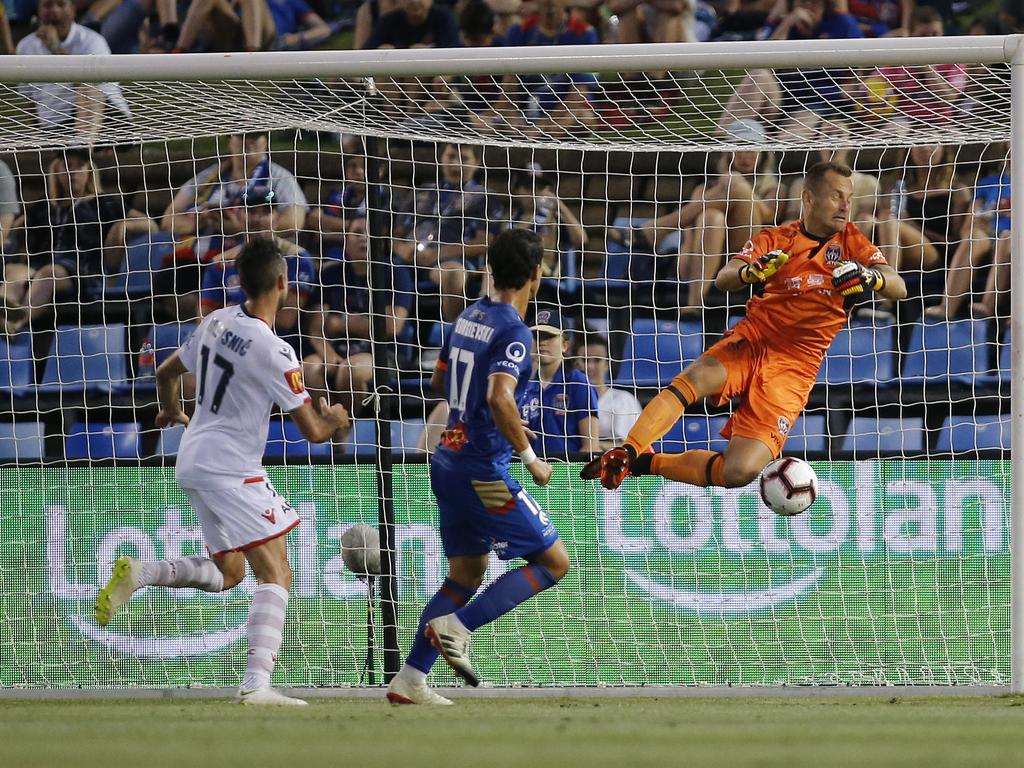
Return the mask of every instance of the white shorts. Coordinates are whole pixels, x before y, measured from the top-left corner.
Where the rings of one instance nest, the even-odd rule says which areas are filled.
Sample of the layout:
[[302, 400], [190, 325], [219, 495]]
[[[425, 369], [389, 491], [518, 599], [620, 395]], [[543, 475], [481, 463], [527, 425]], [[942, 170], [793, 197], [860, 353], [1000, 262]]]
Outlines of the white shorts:
[[237, 488], [203, 489], [184, 488], [199, 521], [207, 548], [213, 556], [249, 549], [285, 534], [298, 525], [300, 518], [284, 498], [277, 493], [266, 477], [250, 477]]

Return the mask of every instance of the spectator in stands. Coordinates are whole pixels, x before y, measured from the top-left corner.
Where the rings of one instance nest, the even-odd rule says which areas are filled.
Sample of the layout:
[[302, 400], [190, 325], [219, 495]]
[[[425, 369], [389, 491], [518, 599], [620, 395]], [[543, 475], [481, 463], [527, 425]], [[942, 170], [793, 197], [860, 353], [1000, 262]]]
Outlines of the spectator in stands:
[[614, 15], [618, 18], [617, 43], [673, 42], [694, 42], [698, 40], [695, 28], [695, 12], [698, 0], [608, 0], [606, 6], [609, 13]]
[[576, 351], [577, 364], [584, 372], [598, 395], [597, 401], [599, 448], [605, 450], [622, 444], [642, 410], [642, 406], [634, 395], [624, 390], [613, 388], [610, 382], [610, 359], [608, 342], [604, 337], [590, 333]]
[[340, 187], [329, 189], [320, 206], [311, 209], [307, 218], [307, 228], [319, 234], [322, 241], [322, 255], [335, 259], [341, 259], [343, 254], [343, 245], [348, 225], [352, 220], [365, 217], [367, 213], [365, 170], [363, 155], [353, 154], [347, 156], [344, 163], [344, 178]]
[[911, 14], [915, 8], [915, 0], [847, 0], [850, 14], [856, 19], [865, 37], [904, 37], [908, 35], [916, 36], [912, 30]]
[[[35, 102], [39, 127], [45, 132], [55, 132], [65, 135], [72, 131], [79, 139], [86, 140], [98, 135], [107, 116], [125, 120], [130, 118], [130, 110], [118, 83], [91, 84], [51, 83], [21, 84], [19, 90], [27, 98]], [[75, 8], [71, 0], [40, 0], [38, 12], [39, 22], [37, 29], [19, 42], [16, 51], [20, 55], [105, 55], [111, 53], [108, 45], [100, 34], [75, 23]]]
[[487, 4], [494, 13], [493, 45], [502, 45], [509, 30], [521, 21], [521, 13], [523, 5], [522, 0], [486, 0]]
[[295, 177], [286, 169], [270, 160], [267, 133], [231, 134], [228, 146], [227, 158], [202, 170], [179, 190], [163, 214], [161, 228], [180, 238], [173, 262], [155, 274], [153, 282], [154, 292], [167, 307], [168, 313], [181, 319], [190, 319], [196, 316], [195, 294], [199, 287], [199, 267], [221, 252], [241, 243], [235, 239], [247, 233], [245, 202], [270, 194], [273, 203], [271, 232], [290, 239], [305, 223], [308, 207], [306, 199]]
[[355, 50], [365, 49], [368, 40], [379, 19], [400, 8], [401, 0], [364, 0], [356, 13], [354, 33], [352, 47]]
[[756, 39], [757, 33], [765, 26], [773, 9], [777, 5], [777, 0], [712, 0], [712, 5], [716, 11], [717, 25], [712, 34], [712, 39], [718, 41], [743, 41]]
[[331, 33], [330, 26], [303, 0], [192, 0], [182, 25], [175, 51], [212, 50], [224, 51], [293, 50], [312, 46], [327, 39]]
[[941, 145], [913, 147], [910, 151], [905, 176], [893, 191], [889, 205], [877, 205], [875, 231], [863, 230], [879, 246], [891, 266], [901, 272], [908, 270], [931, 271], [946, 263], [947, 256], [955, 244], [963, 217], [970, 203], [970, 192], [954, 179], [955, 159], [951, 147]]
[[978, 270], [991, 256], [996, 267], [986, 281], [986, 291], [982, 301], [971, 305], [971, 315], [975, 317], [988, 317], [995, 313], [997, 289], [1008, 290], [1008, 280], [1004, 278], [1004, 265], [1008, 264], [1011, 234], [1009, 156], [994, 163], [990, 173], [979, 180], [971, 210], [960, 233], [960, 240], [950, 262], [945, 291], [939, 304], [925, 310], [925, 317], [933, 319], [944, 319], [957, 317], [965, 300], [969, 297]]
[[[523, 127], [557, 135], [581, 126], [590, 127], [594, 122], [594, 112], [589, 99], [598, 85], [597, 76], [587, 73], [572, 73], [561, 75], [544, 75], [506, 76], [504, 83], [506, 94], [516, 106], [516, 110], [525, 120]], [[590, 45], [599, 43], [597, 31], [568, 9], [568, 0], [537, 0], [537, 12], [510, 28], [503, 44], [510, 46]]]
[[598, 399], [596, 391], [583, 371], [568, 364], [565, 357], [570, 341], [558, 311], [553, 309], [538, 309], [530, 326], [536, 335], [533, 350], [535, 380], [527, 390], [522, 416], [537, 437], [534, 443], [537, 454], [547, 459], [558, 458], [567, 460], [570, 454], [583, 453], [596, 453], [599, 449]]
[[394, 48], [398, 49], [419, 48], [454, 48], [463, 46], [457, 21], [450, 8], [430, 0], [405, 0], [389, 13], [381, 14], [362, 47], [366, 49]]
[[470, 145], [444, 144], [439, 160], [437, 181], [420, 187], [413, 194], [397, 195], [393, 207], [397, 213], [393, 227], [393, 252], [403, 262], [417, 266], [424, 278], [440, 287], [442, 317], [446, 320], [453, 320], [465, 305], [470, 280], [481, 280], [482, 259], [492, 236], [497, 234], [495, 223], [502, 220], [500, 201], [475, 179], [481, 167], [478, 150]]
[[15, 331], [52, 308], [55, 297], [72, 301], [86, 301], [101, 296], [104, 274], [120, 269], [124, 258], [126, 240], [132, 236], [153, 231], [157, 226], [144, 214], [134, 209], [126, 212], [123, 199], [117, 194], [103, 194], [98, 172], [86, 150], [68, 149], [57, 156], [48, 164], [46, 178], [46, 198], [26, 207], [25, 213], [16, 226], [23, 228], [29, 272], [25, 304], [31, 311], [15, 323]]
[[[107, 42], [113, 54], [127, 54], [139, 52], [140, 48], [156, 51], [169, 52], [177, 42], [180, 31], [178, 23], [178, 3], [174, 0], [95, 0], [81, 18], [82, 25], [98, 31]], [[141, 31], [147, 26], [147, 18], [152, 15], [152, 33], [146, 36], [151, 40], [145, 47], [140, 44]]]
[[6, 6], [0, 2], [0, 54], [5, 55], [14, 55], [16, 51], [11, 31], [9, 19], [7, 15]]
[[[720, 133], [725, 135], [729, 126], [738, 119], [751, 118], [779, 124], [785, 134], [805, 137], [812, 133], [819, 120], [819, 115], [835, 113], [846, 98], [844, 90], [849, 73], [844, 70], [808, 69], [775, 71], [764, 69], [750, 71], [730, 98], [718, 122]], [[855, 19], [849, 13], [846, 0], [787, 0], [785, 15], [773, 17], [758, 35], [761, 39], [783, 40], [845, 38], [862, 38], [863, 34]]]
[[270, 160], [268, 149], [268, 136], [265, 132], [232, 134], [229, 140], [227, 158], [202, 170], [179, 190], [163, 214], [162, 228], [179, 236], [199, 234], [214, 234], [235, 235], [243, 231], [244, 218], [237, 204], [258, 187], [267, 187], [274, 197], [273, 231], [287, 236], [303, 227], [308, 208], [308, 204], [300, 186], [291, 172]]
[[[762, 227], [775, 225], [779, 212], [780, 186], [772, 153], [749, 150], [722, 154], [718, 162], [718, 174], [695, 188], [689, 201], [675, 210], [628, 230], [609, 230], [608, 237], [635, 252], [655, 252], [662, 238], [672, 231], [682, 231], [678, 263], [678, 277], [688, 292], [681, 314], [697, 313], [704, 304], [704, 299], [726, 255], [736, 254]], [[729, 137], [733, 140], [756, 145], [767, 141], [767, 131], [760, 122], [744, 118], [729, 127]]]
[[[875, 102], [868, 108], [891, 121], [896, 120], [908, 127], [951, 121], [955, 104], [967, 86], [968, 79], [967, 68], [960, 64], [941, 64], [937, 65], [882, 67], [865, 81]], [[910, 31], [912, 37], [940, 37], [944, 35], [943, 20], [936, 10], [926, 5], [913, 10], [910, 19]]]
[[567, 250], [582, 250], [586, 243], [586, 232], [576, 215], [556, 194], [553, 181], [543, 173], [539, 166], [534, 164], [526, 170], [513, 175], [510, 185], [512, 194], [509, 220], [513, 228], [524, 228], [533, 230], [541, 236], [545, 252], [541, 267], [543, 276], [556, 278], [561, 276], [562, 256]]
[[0, 285], [0, 333], [14, 333], [17, 329], [17, 323], [25, 317], [27, 312], [24, 303], [29, 274], [27, 265], [20, 259], [14, 257], [15, 245], [9, 241], [15, 221], [21, 212], [21, 206], [16, 178], [7, 164], [0, 160], [0, 255], [3, 264], [2, 285]]
[[[351, 404], [352, 412], [359, 410], [363, 394], [370, 392], [374, 368], [370, 340], [372, 323], [367, 229], [365, 216], [349, 219], [345, 233], [344, 252], [340, 260], [326, 260], [320, 274], [322, 289], [319, 302], [310, 316], [308, 342], [309, 350], [304, 352], [303, 358], [307, 384], [315, 391], [329, 391], [340, 394], [347, 407]], [[386, 343], [395, 340], [401, 332], [413, 306], [415, 287], [411, 266], [394, 260], [389, 267], [388, 304], [384, 311], [385, 338], [377, 341]]]

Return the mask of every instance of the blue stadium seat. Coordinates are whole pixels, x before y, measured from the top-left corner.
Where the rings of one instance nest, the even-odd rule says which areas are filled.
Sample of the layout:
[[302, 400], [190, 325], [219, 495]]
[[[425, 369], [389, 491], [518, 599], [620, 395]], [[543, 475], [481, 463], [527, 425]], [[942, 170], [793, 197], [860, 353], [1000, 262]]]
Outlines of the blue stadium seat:
[[343, 452], [351, 454], [367, 454], [376, 452], [376, 429], [373, 419], [354, 419], [351, 423], [351, 429], [343, 444]]
[[42, 458], [45, 454], [44, 438], [45, 433], [43, 424], [37, 421], [0, 424], [0, 461], [18, 461]]
[[419, 440], [424, 428], [424, 419], [411, 419], [410, 420], [392, 421], [391, 428], [392, 451], [402, 453], [412, 453], [416, 452]]
[[701, 323], [697, 321], [680, 323], [642, 319], [634, 321], [631, 334], [627, 338], [615, 384], [625, 388], [666, 386], [683, 368], [702, 354], [704, 349], [704, 340]]
[[177, 454], [186, 428], [182, 425], [175, 425], [171, 427], [161, 429], [155, 454], [157, 456], [173, 456]]
[[107, 326], [61, 326], [56, 331], [50, 348], [42, 382], [37, 389], [44, 392], [71, 391], [75, 392], [88, 391], [114, 392], [122, 390], [127, 385], [127, 355], [125, 345], [125, 326], [119, 324]]
[[852, 451], [859, 453], [874, 454], [885, 452], [908, 454], [923, 453], [925, 445], [925, 435], [923, 419], [919, 417], [889, 418], [860, 417], [855, 415], [851, 420], [841, 450]]
[[65, 444], [65, 454], [67, 459], [104, 459], [108, 458], [129, 459], [137, 459], [140, 455], [139, 446], [140, 426], [137, 422], [117, 423], [86, 423], [78, 422], [72, 425]]
[[998, 449], [1010, 450], [1011, 444], [1011, 423], [1009, 414], [1001, 415], [975, 416], [968, 415], [947, 417], [939, 433], [936, 449], [942, 452], [969, 452], [977, 450]]
[[784, 447], [785, 455], [798, 455], [813, 452], [827, 452], [829, 447], [829, 439], [826, 416], [821, 414], [813, 414], [809, 415], [802, 415], [793, 426]]
[[151, 291], [151, 279], [154, 272], [161, 268], [164, 258], [172, 254], [175, 246], [173, 233], [159, 232], [151, 235], [145, 235], [127, 244], [121, 270], [109, 275], [104, 291], [107, 297], [116, 298], [130, 298], [149, 295]]
[[1000, 345], [997, 366], [997, 378], [1000, 383], [1009, 384], [1012, 364], [1011, 359], [1011, 329], [1007, 327]]
[[176, 322], [153, 324], [148, 337], [154, 349], [155, 363], [157, 367], [175, 352], [191, 335], [197, 327], [195, 323], [191, 322], [180, 323]]
[[986, 320], [957, 320], [948, 322], [920, 323], [914, 325], [902, 372], [902, 379], [912, 381], [940, 382], [952, 380], [969, 383], [977, 376], [986, 374], [989, 369], [987, 353]]
[[662, 439], [654, 444], [655, 451], [659, 452], [676, 453], [688, 450], [698, 449], [724, 451], [728, 442], [719, 434], [729, 417], [725, 416], [707, 416], [696, 414], [684, 416], [682, 420], [676, 423]]
[[876, 326], [869, 321], [853, 320], [848, 327], [840, 331], [828, 350], [818, 374], [817, 381], [829, 384], [870, 383], [886, 384], [892, 382], [896, 376], [895, 325], [889, 324]]
[[332, 443], [311, 443], [304, 438], [296, 425], [288, 418], [273, 417], [270, 422], [267, 442], [264, 452], [264, 456], [282, 456], [293, 459], [307, 458], [313, 456], [332, 456]]
[[13, 340], [0, 340], [0, 389], [16, 396], [27, 393], [31, 388], [34, 382], [34, 368], [31, 335], [27, 332], [17, 335]]

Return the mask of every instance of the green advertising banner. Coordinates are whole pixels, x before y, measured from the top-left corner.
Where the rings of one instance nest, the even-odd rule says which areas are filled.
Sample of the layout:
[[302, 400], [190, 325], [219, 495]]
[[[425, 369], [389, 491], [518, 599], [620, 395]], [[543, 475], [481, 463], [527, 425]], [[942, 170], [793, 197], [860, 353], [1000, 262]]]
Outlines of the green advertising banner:
[[[1009, 463], [999, 461], [868, 461], [817, 463], [821, 495], [811, 511], [797, 518], [778, 518], [762, 506], [754, 489], [700, 489], [652, 478], [633, 480], [612, 494], [576, 479], [577, 467], [560, 465], [550, 486], [531, 492], [552, 516], [573, 558], [573, 570], [562, 584], [476, 634], [472, 654], [484, 679], [496, 685], [818, 684], [1002, 684], [1009, 677]], [[252, 579], [222, 595], [152, 587], [139, 593], [107, 629], [92, 619], [92, 600], [118, 554], [170, 558], [204, 551], [195, 519], [169, 468], [3, 468], [0, 473], [0, 685], [37, 687], [236, 686], [245, 658], [245, 622]], [[271, 479], [304, 520], [290, 538], [294, 583], [276, 683], [333, 686], [359, 683], [366, 652], [366, 587], [344, 569], [338, 540], [354, 522], [376, 522], [377, 506], [373, 466], [281, 466], [268, 469]], [[396, 465], [394, 478], [401, 642], [407, 648], [420, 608], [444, 578], [444, 564], [425, 464]], [[510, 566], [494, 560], [489, 579]], [[453, 680], [445, 668], [437, 670], [438, 682]]]

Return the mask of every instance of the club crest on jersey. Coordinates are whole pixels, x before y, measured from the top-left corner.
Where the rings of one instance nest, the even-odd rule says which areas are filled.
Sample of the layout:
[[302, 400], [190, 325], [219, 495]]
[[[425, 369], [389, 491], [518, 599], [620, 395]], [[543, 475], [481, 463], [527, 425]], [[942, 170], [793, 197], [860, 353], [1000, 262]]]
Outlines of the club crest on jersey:
[[304, 385], [302, 376], [302, 372], [300, 368], [296, 368], [284, 372], [285, 379], [293, 393], [297, 395], [304, 393]]
[[842, 248], [837, 244], [833, 244], [828, 246], [825, 252], [825, 260], [827, 264], [838, 264], [842, 259]]
[[791, 425], [790, 421], [785, 417], [780, 416], [778, 419], [778, 431], [780, 435], [784, 436], [788, 435]]

